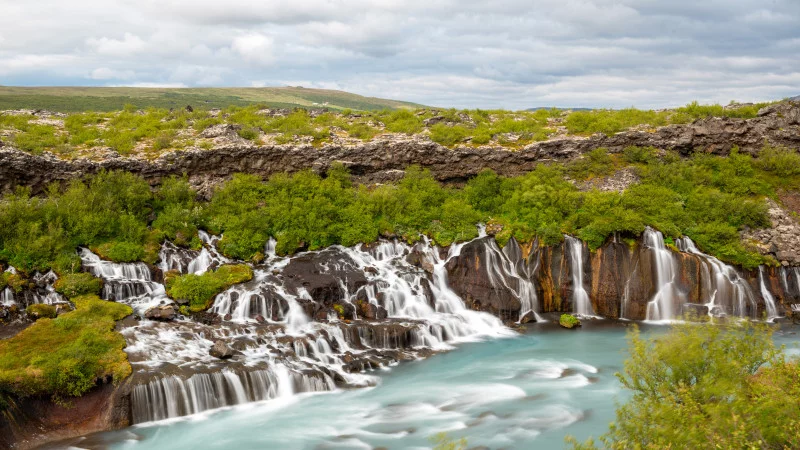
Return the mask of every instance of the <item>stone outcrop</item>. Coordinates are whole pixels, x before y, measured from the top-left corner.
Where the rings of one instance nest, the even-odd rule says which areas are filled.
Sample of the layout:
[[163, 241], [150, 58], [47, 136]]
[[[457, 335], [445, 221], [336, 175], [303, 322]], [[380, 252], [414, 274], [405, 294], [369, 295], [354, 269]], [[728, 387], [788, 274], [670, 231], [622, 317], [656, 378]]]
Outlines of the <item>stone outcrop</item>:
[[772, 224], [771, 228], [746, 231], [742, 236], [746, 243], [754, 245], [760, 253], [772, 256], [783, 265], [800, 265], [800, 223], [772, 199], [768, 199], [768, 213]]
[[[485, 168], [490, 168], [503, 175], [519, 175], [529, 171], [540, 161], [569, 159], [599, 147], [606, 147], [614, 153], [632, 145], [675, 150], [685, 154], [698, 149], [725, 155], [734, 145], [744, 152], [756, 154], [766, 143], [800, 149], [800, 102], [784, 102], [764, 108], [754, 119], [711, 118], [698, 120], [690, 124], [664, 126], [653, 131], [633, 130], [610, 136], [599, 134], [588, 137], [560, 137], [546, 141], [533, 143], [520, 150], [511, 150], [501, 147], [460, 147], [449, 149], [433, 142], [424, 136], [407, 137], [402, 135], [382, 136], [373, 141], [354, 145], [325, 145], [319, 148], [308, 145], [246, 145], [227, 140], [211, 150], [195, 149], [167, 153], [154, 160], [121, 157], [112, 155], [101, 161], [79, 159], [68, 161], [59, 159], [50, 154], [34, 155], [6, 146], [0, 148], [0, 192], [8, 192], [16, 186], [29, 186], [34, 193], [42, 192], [49, 183], [66, 181], [103, 170], [124, 170], [141, 175], [156, 186], [166, 176], [187, 174], [193, 184], [207, 194], [212, 186], [239, 172], [254, 174], [265, 177], [278, 172], [292, 172], [308, 169], [323, 173], [335, 163], [344, 164], [359, 181], [373, 183], [396, 181], [410, 164], [428, 168], [442, 182], [459, 183], [471, 178]], [[218, 128], [206, 130], [221, 137], [235, 134], [232, 129]]]

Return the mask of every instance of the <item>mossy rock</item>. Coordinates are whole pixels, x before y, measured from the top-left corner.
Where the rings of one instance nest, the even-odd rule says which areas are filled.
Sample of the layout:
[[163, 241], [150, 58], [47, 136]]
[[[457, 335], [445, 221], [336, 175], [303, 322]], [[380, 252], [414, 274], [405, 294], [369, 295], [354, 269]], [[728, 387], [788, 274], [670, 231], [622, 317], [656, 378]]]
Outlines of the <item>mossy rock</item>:
[[559, 321], [559, 325], [565, 328], [570, 329], [581, 326], [580, 320], [574, 316], [570, 314], [561, 314]]
[[26, 311], [27, 315], [35, 320], [43, 318], [53, 318], [57, 317], [57, 309], [55, 306], [47, 304], [33, 304], [26, 307]]
[[76, 273], [64, 275], [55, 282], [54, 287], [57, 292], [69, 298], [91, 294], [98, 295], [102, 287], [102, 280], [93, 276], [89, 273]]

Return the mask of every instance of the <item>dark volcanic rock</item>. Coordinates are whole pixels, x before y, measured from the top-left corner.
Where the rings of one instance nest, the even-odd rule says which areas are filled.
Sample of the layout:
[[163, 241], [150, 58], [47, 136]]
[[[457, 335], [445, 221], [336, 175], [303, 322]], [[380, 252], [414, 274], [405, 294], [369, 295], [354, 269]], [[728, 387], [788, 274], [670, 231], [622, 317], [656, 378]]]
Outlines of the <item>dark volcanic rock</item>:
[[[346, 302], [345, 291], [353, 293], [366, 284], [367, 280], [363, 272], [349, 256], [337, 248], [333, 247], [325, 250], [294, 257], [282, 271], [287, 285], [292, 287], [295, 291], [306, 290], [315, 303], [329, 307], [336, 303], [346, 306], [350, 304]], [[309, 315], [314, 316], [313, 312]]]
[[[492, 313], [504, 320], [517, 320], [519, 316], [521, 305], [519, 298], [505, 284], [500, 282], [491, 271], [496, 270], [494, 264], [500, 252], [493, 237], [486, 237], [471, 242], [463, 246], [459, 255], [450, 259], [446, 265], [450, 287], [463, 299], [468, 308]], [[491, 260], [488, 252], [496, 252]], [[513, 284], [517, 280], [509, 279], [507, 283]]]

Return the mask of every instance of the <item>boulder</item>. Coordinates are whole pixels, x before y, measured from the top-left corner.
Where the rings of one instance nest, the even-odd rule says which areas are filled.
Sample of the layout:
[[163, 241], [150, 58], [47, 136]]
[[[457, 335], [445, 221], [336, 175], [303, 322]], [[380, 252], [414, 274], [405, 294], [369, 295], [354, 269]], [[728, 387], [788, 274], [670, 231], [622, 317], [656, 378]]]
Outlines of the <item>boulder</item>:
[[151, 320], [170, 321], [176, 319], [178, 314], [178, 310], [176, 306], [172, 304], [166, 305], [160, 305], [150, 308], [144, 313], [144, 317]]
[[217, 340], [213, 345], [209, 351], [209, 355], [221, 359], [228, 359], [234, 356], [236, 351], [228, 345], [228, 344], [221, 340]]

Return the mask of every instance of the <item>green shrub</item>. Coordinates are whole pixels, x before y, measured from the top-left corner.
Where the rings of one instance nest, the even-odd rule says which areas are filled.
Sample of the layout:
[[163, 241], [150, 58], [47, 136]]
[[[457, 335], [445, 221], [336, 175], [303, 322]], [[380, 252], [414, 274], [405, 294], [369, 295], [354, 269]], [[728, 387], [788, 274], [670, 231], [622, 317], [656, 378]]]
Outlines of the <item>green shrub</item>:
[[[797, 430], [800, 407], [800, 369], [796, 360], [789, 360], [773, 345], [770, 326], [742, 322], [726, 325], [709, 325], [689, 324], [675, 325], [667, 334], [643, 339], [636, 328], [629, 335], [629, 356], [622, 374], [617, 374], [623, 386], [634, 394], [627, 402], [617, 407], [616, 420], [601, 439], [604, 448], [799, 448], [800, 440]], [[592, 441], [579, 445], [571, 438], [574, 448], [596, 448]]]
[[657, 150], [652, 147], [647, 147], [629, 146], [623, 149], [623, 156], [626, 162], [633, 164], [639, 163], [640, 164], [646, 164], [655, 163], [657, 156]]
[[433, 141], [446, 146], [451, 146], [464, 141], [469, 134], [468, 130], [462, 126], [457, 125], [453, 126], [448, 126], [440, 123], [435, 125], [430, 128], [431, 138]]
[[204, 311], [212, 305], [215, 296], [232, 285], [245, 282], [251, 280], [253, 276], [253, 270], [248, 265], [223, 265], [215, 271], [206, 272], [201, 275], [190, 274], [182, 275], [172, 274], [166, 278], [165, 282], [168, 294], [171, 298], [189, 301], [189, 311], [194, 312]]
[[98, 295], [102, 287], [102, 280], [93, 276], [89, 273], [74, 273], [61, 276], [56, 282], [54, 286], [57, 292], [69, 298], [90, 294]]
[[251, 127], [248, 127], [237, 130], [237, 134], [241, 137], [247, 140], [255, 140], [259, 135], [259, 129]]
[[761, 151], [755, 161], [756, 166], [779, 177], [795, 177], [800, 176], [800, 154], [795, 150], [783, 147], [777, 147], [766, 145]]
[[574, 316], [570, 314], [562, 314], [559, 319], [559, 325], [565, 328], [571, 329], [581, 325], [581, 321]]
[[46, 304], [33, 304], [26, 307], [26, 312], [29, 316], [34, 318], [36, 320], [44, 318], [53, 318], [57, 317], [57, 310], [55, 306]]
[[95, 296], [85, 296], [72, 299], [77, 309], [52, 319], [41, 319], [12, 338], [0, 341], [0, 392], [7, 392], [18, 396], [37, 395], [50, 395], [58, 401], [82, 395], [96, 385], [97, 381], [110, 376], [116, 383], [131, 374], [131, 369], [124, 351], [125, 339], [119, 334], [113, 331], [115, 323], [132, 312], [129, 306], [100, 300]]
[[605, 176], [613, 174], [615, 170], [615, 166], [613, 158], [608, 153], [608, 149], [600, 147], [585, 154], [581, 157], [572, 161], [567, 166], [568, 173], [574, 178], [578, 180], [584, 180], [592, 177]]

